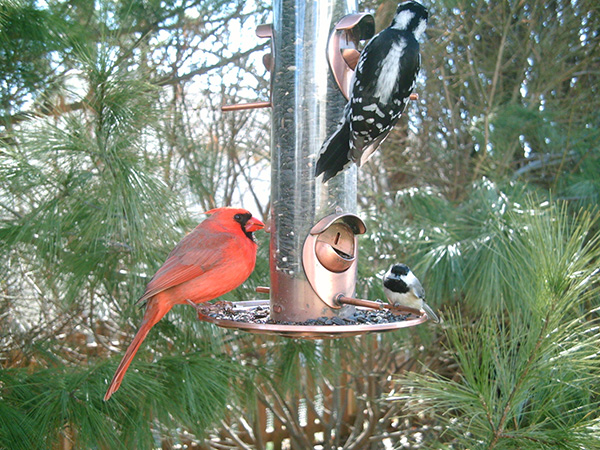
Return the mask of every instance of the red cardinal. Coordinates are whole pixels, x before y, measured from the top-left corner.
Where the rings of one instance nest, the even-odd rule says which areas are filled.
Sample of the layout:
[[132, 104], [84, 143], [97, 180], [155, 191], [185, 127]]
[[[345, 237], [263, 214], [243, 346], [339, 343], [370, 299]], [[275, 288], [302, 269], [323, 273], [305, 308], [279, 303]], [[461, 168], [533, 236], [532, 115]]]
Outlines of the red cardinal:
[[157, 272], [147, 286], [145, 292], [138, 302], [146, 302], [146, 309], [141, 326], [120, 363], [104, 397], [105, 402], [117, 391], [128, 368], [138, 349], [150, 330], [174, 305], [192, 302], [197, 304], [214, 299], [236, 288], [246, 280], [253, 270], [255, 265], [257, 245], [254, 241], [252, 233], [264, 227], [261, 221], [253, 217], [247, 210], [231, 208], [218, 208], [207, 212], [212, 215], [201, 223], [174, 248], [163, 265]]

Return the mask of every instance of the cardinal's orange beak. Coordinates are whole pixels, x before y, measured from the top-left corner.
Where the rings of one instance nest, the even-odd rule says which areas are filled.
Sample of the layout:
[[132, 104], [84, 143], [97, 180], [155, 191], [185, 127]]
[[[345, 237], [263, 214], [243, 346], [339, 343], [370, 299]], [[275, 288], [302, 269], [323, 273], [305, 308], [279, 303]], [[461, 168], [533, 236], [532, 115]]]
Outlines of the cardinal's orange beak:
[[246, 224], [244, 228], [246, 232], [253, 232], [261, 229], [265, 227], [264, 223], [257, 219], [253, 217], [251, 217], [246, 223]]

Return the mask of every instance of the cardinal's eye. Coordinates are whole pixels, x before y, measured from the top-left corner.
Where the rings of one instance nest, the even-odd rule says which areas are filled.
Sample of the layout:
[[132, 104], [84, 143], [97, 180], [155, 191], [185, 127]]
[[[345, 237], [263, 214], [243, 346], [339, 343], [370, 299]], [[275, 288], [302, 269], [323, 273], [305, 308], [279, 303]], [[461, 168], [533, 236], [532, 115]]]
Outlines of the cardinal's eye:
[[234, 220], [238, 222], [241, 222], [242, 218], [242, 215], [240, 214], [235, 214], [234, 216]]

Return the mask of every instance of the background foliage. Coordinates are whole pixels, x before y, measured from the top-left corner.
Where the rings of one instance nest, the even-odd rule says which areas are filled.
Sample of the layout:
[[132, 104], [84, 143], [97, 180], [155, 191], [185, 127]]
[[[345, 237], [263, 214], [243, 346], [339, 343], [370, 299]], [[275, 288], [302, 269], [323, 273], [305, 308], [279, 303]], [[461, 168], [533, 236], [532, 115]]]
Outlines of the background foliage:
[[[392, 261], [407, 261], [425, 285], [429, 303], [445, 317], [443, 325], [320, 343], [232, 334], [198, 322], [190, 308], [176, 308], [151, 332], [118, 393], [107, 403], [101, 400], [111, 375], [142, 314], [132, 304], [175, 242], [201, 218], [198, 213], [218, 205], [240, 203], [264, 219], [268, 208], [268, 116], [260, 111], [221, 114], [220, 104], [267, 98], [267, 82], [260, 58], [264, 42], [238, 37], [268, 19], [270, 5], [260, 1], [192, 0], [62, 1], [0, 0], [0, 430], [0, 448], [228, 448], [259, 449], [276, 447], [337, 449], [396, 448], [574, 449], [599, 447], [598, 235], [600, 67], [600, 6], [596, 0], [517, 1], [437, 0], [428, 3], [431, 19], [424, 45], [419, 97], [374, 159], [360, 170], [361, 212], [371, 231], [361, 239], [360, 297], [383, 298], [380, 277]], [[226, 300], [248, 299], [268, 279], [267, 238], [260, 233], [257, 269], [245, 286], [225, 296]], [[380, 28], [388, 24], [397, 2], [364, 1], [360, 8], [373, 10]], [[264, 441], [264, 420], [281, 434]], [[305, 424], [316, 420], [322, 432], [312, 436]]]

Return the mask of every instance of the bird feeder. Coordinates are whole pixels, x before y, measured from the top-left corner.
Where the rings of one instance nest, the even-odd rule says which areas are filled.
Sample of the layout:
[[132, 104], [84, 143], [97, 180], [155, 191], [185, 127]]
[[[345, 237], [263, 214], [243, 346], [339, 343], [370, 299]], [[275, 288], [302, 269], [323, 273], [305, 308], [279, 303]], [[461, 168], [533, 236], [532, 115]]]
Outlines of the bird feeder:
[[[273, 7], [273, 26], [260, 26], [256, 33], [261, 37], [271, 39], [271, 53], [263, 59], [271, 74], [270, 101], [226, 106], [224, 110], [264, 107], [272, 107], [271, 166], [271, 200], [270, 221], [267, 226], [270, 236], [270, 287], [259, 290], [270, 295], [270, 299], [234, 303], [227, 311], [214, 314], [214, 307], [208, 308], [201, 318], [221, 326], [255, 332], [306, 338], [334, 337], [397, 329], [419, 324], [428, 319], [418, 311], [405, 311], [402, 320], [377, 324], [351, 323], [358, 309], [372, 311], [385, 308], [386, 304], [354, 298], [358, 263], [359, 236], [367, 231], [365, 225], [357, 214], [357, 169], [354, 164], [324, 184], [316, 180], [314, 174], [317, 155], [323, 142], [334, 131], [346, 104], [353, 71], [359, 56], [359, 43], [374, 35], [374, 19], [370, 14], [356, 14], [356, 2], [341, 0], [312, 1], [302, 0], [275, 0]], [[236, 320], [236, 311], [257, 311], [268, 321]], [[325, 324], [313, 324], [319, 317]]]

